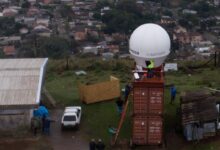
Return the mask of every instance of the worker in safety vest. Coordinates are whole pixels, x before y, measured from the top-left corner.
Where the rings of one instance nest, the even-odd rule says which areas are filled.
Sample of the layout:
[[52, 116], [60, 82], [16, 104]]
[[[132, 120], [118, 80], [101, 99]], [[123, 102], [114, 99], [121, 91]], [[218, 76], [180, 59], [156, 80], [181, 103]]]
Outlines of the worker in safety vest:
[[145, 61], [147, 70], [148, 71], [147, 76], [148, 78], [152, 78], [154, 74], [153, 70], [154, 66], [154, 61], [152, 60], [148, 61]]

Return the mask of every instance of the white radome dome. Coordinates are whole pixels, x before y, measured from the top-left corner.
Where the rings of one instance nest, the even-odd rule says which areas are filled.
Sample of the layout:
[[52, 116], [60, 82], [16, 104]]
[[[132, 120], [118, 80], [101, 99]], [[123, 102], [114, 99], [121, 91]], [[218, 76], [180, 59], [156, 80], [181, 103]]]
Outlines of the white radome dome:
[[150, 61], [153, 60], [154, 62], [154, 67], [159, 67], [164, 61], [169, 54], [170, 52], [170, 39], [168, 33], [160, 26], [156, 24], [150, 23], [146, 24], [144, 24], [135, 29], [132, 34], [129, 41], [129, 51], [134, 59], [135, 59], [137, 65], [144, 67], [146, 67], [146, 61]]

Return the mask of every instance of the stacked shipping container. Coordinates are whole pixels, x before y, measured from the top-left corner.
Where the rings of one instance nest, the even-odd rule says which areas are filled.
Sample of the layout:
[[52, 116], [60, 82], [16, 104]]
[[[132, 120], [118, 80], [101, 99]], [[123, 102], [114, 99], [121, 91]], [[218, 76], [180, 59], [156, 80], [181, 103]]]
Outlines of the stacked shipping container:
[[162, 68], [160, 68], [155, 74], [153, 77], [149, 78], [145, 77], [147, 76], [142, 75], [141, 79], [133, 81], [133, 129], [132, 140], [133, 144], [140, 145], [157, 145], [162, 144], [163, 140], [163, 116], [162, 118], [163, 113], [164, 93], [164, 81], [163, 77]]

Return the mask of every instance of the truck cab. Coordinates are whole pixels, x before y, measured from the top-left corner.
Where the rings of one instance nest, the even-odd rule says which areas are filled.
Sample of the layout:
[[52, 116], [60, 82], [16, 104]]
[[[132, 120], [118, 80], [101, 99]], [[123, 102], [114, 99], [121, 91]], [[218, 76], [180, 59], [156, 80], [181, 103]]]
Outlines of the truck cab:
[[79, 127], [79, 126], [81, 119], [81, 107], [79, 106], [68, 106], [70, 107], [65, 107], [65, 108], [61, 121], [61, 128], [63, 129], [68, 127], [72, 128], [70, 127]]

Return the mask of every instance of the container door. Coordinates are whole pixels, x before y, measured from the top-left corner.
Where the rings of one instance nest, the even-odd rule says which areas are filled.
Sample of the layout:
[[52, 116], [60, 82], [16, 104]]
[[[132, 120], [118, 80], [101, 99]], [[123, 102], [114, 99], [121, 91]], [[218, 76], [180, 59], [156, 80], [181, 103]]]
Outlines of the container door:
[[147, 124], [146, 117], [134, 117], [133, 126], [133, 143], [139, 145], [145, 145], [147, 141]]
[[148, 89], [146, 88], [135, 88], [134, 91], [133, 106], [134, 114], [146, 114], [147, 112], [148, 95]]
[[152, 114], [162, 114], [163, 110], [163, 88], [150, 88], [149, 91], [149, 113]]
[[157, 145], [162, 143], [162, 118], [160, 117], [149, 117], [148, 120], [148, 144], [153, 145]]

